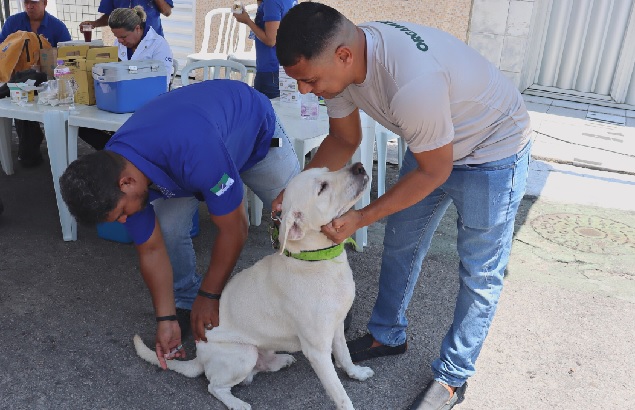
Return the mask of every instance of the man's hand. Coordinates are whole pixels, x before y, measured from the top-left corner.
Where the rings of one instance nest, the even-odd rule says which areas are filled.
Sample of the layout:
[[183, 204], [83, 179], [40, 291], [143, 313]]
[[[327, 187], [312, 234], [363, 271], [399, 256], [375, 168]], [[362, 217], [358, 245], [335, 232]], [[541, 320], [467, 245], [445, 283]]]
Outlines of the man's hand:
[[363, 227], [363, 212], [352, 209], [340, 217], [333, 220], [326, 225], [322, 226], [321, 230], [329, 239], [338, 244], [341, 243], [349, 237], [353, 235], [359, 228]]
[[198, 296], [193, 303], [191, 314], [191, 320], [192, 332], [196, 342], [201, 341], [207, 342], [205, 331], [213, 328], [219, 326], [219, 301], [210, 299], [205, 297]]
[[82, 26], [87, 25], [91, 25], [94, 29], [96, 26], [94, 21], [84, 21], [79, 24], [79, 29], [81, 33], [82, 31]]
[[272, 214], [274, 214], [282, 211], [282, 201], [283, 203], [284, 190], [282, 190], [278, 195], [272, 202], [271, 206], [272, 212]]
[[[181, 345], [181, 332], [177, 321], [163, 321], [158, 323], [156, 337], [156, 354], [161, 368], [165, 370], [167, 369], [166, 358], [170, 353], [174, 349]], [[185, 358], [185, 350], [180, 350], [168, 358], [169, 360], [176, 357]]]
[[249, 15], [245, 10], [244, 7], [242, 13], [232, 13], [236, 20], [240, 23], [244, 24], [248, 24], [248, 23], [251, 19]]

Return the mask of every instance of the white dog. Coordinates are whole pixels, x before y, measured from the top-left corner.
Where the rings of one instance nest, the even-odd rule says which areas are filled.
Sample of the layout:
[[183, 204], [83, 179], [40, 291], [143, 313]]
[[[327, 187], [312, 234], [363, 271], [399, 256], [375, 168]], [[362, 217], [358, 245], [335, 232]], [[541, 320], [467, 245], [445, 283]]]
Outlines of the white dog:
[[[257, 372], [276, 371], [291, 364], [295, 360], [291, 355], [274, 353], [278, 351], [295, 352], [301, 350], [308, 359], [324, 387], [339, 409], [354, 409], [352, 404], [338, 377], [331, 358], [332, 353], [336, 362], [351, 378], [364, 381], [374, 374], [370, 368], [357, 366], [352, 363], [345, 339], [343, 321], [353, 302], [355, 290], [352, 274], [343, 245], [336, 245], [320, 231], [321, 227], [348, 210], [357, 201], [368, 184], [369, 177], [360, 163], [330, 173], [326, 168], [306, 170], [292, 179], [285, 191], [282, 209], [280, 232], [281, 252], [264, 258], [253, 266], [235, 275], [224, 288], [220, 302], [220, 326], [206, 331], [207, 343], [197, 343], [197, 357], [189, 361], [167, 361], [168, 368], [190, 377], [196, 377], [204, 372], [209, 381], [208, 391], [231, 409], [251, 409], [250, 405], [232, 395], [231, 387], [239, 383], [249, 383]], [[155, 353], [144, 345], [139, 336], [135, 336], [134, 342], [138, 355], [151, 363], [159, 365]], [[314, 255], [332, 257], [328, 260], [312, 261], [296, 259], [299, 255]]]

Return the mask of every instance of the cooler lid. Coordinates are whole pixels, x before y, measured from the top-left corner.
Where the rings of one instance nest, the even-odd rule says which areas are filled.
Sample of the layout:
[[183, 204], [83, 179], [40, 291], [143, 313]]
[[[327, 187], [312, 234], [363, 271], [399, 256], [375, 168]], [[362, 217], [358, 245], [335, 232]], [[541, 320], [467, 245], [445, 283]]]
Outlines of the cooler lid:
[[102, 63], [98, 63], [93, 66], [92, 71], [93, 78], [98, 81], [105, 82], [112, 82], [124, 80], [137, 79], [160, 76], [167, 77], [167, 71], [163, 62], [158, 60], [132, 60], [128, 61]]

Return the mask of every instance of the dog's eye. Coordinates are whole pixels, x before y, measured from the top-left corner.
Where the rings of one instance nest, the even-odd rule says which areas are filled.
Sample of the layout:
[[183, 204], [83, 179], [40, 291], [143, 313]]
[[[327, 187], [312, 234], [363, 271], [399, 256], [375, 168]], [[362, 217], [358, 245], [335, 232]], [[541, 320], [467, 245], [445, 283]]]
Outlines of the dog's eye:
[[328, 187], [328, 183], [326, 182], [322, 182], [320, 186], [320, 191], [319, 189], [318, 195], [319, 195]]

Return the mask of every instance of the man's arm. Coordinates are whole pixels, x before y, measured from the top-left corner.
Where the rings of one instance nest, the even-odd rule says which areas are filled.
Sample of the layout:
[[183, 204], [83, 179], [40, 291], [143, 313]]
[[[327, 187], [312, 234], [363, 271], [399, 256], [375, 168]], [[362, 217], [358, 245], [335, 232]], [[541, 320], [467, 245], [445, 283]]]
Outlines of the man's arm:
[[157, 7], [157, 8], [161, 14], [167, 17], [171, 15], [172, 10], [172, 6], [169, 4], [164, 0], [154, 0], [154, 2]]
[[319, 147], [314, 157], [305, 169], [311, 168], [326, 167], [333, 171], [342, 168], [349, 161], [360, 144], [362, 139], [361, 121], [358, 109], [355, 109], [352, 113], [345, 117], [341, 118], [329, 118], [329, 133]]
[[404, 176], [387, 192], [364, 208], [359, 210], [350, 210], [341, 217], [322, 227], [322, 232], [335, 242], [340, 243], [350, 236], [359, 228], [370, 225], [378, 220], [415, 204], [420, 201], [445, 182], [451, 173], [453, 166], [453, 144], [449, 143], [439, 148], [429, 151], [413, 154], [418, 163], [418, 167]]
[[261, 42], [270, 47], [274, 47], [276, 43], [277, 32], [281, 21], [269, 21], [265, 22], [265, 29], [263, 30], [252, 20], [247, 12], [243, 10], [242, 14], [234, 14], [234, 16], [238, 22], [245, 24], [254, 32], [254, 34]]
[[[329, 133], [319, 146], [317, 151], [310, 163], [306, 165], [304, 169], [326, 167], [332, 171], [340, 169], [351, 159], [355, 151], [360, 144], [362, 139], [361, 122], [358, 109], [355, 109], [352, 113], [345, 117], [341, 118], [329, 118]], [[284, 189], [272, 202], [272, 212], [280, 211], [284, 193]]]
[[[215, 294], [221, 293], [233, 270], [247, 238], [248, 227], [246, 214], [242, 203], [234, 211], [222, 216], [211, 215], [211, 219], [218, 229], [218, 233], [211, 250], [211, 262], [199, 289], [205, 292]], [[192, 329], [195, 340], [201, 340], [208, 341], [205, 337], [205, 325], [210, 324], [217, 327], [219, 323], [218, 311], [219, 301], [197, 296], [194, 302], [191, 315]]]
[[99, 18], [93, 21], [84, 21], [79, 24], [80, 30], [81, 32], [81, 26], [90, 24], [94, 28], [107, 26], [108, 22], [109, 14], [102, 14]]
[[[141, 274], [151, 294], [153, 304], [156, 317], [176, 315], [176, 310], [173, 291], [173, 272], [165, 244], [163, 239], [158, 221], [155, 216], [155, 227], [151, 236], [145, 243], [136, 246], [139, 257]], [[162, 321], [157, 323], [156, 346], [156, 353], [162, 368], [167, 368], [164, 357], [172, 349], [179, 345], [181, 340], [180, 330], [177, 321]]]

